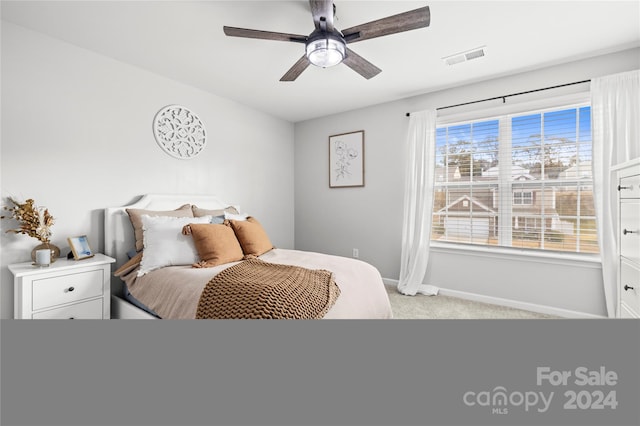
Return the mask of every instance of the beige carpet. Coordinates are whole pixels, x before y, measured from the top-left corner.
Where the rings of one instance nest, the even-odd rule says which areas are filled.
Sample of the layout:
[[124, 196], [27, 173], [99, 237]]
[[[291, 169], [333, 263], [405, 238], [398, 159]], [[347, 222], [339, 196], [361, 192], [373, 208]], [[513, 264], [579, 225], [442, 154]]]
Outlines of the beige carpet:
[[386, 286], [395, 319], [550, 319], [559, 317], [533, 312], [501, 306], [462, 299], [454, 297], [440, 295], [434, 296], [419, 295], [413, 296], [406, 296], [399, 293], [394, 286]]

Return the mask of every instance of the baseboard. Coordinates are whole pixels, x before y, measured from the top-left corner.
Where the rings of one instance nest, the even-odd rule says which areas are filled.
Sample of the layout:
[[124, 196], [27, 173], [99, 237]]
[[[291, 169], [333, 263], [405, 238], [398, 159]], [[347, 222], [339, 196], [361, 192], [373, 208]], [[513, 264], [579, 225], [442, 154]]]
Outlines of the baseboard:
[[[531, 303], [496, 297], [443, 288], [440, 288], [439, 294], [469, 300], [497, 305], [534, 312], [566, 318], [578, 318], [583, 319], [587, 318], [596, 319], [601, 319], [606, 317], [593, 314], [570, 310], [544, 305], [535, 304]], [[398, 280], [383, 278], [383, 281], [386, 286], [397, 287]]]

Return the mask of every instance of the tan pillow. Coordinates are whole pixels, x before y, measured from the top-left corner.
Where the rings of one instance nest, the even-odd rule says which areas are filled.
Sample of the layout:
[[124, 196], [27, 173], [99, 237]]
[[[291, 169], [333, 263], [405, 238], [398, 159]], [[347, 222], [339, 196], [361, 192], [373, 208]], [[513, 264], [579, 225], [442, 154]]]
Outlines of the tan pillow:
[[142, 259], [143, 253], [139, 252], [114, 272], [114, 276], [118, 277], [123, 276], [130, 272], [134, 269], [139, 266]]
[[274, 248], [267, 234], [260, 223], [254, 217], [248, 217], [246, 221], [229, 220], [229, 222], [241, 246], [245, 256], [259, 256], [273, 249]]
[[[196, 249], [200, 258], [200, 262], [192, 266], [196, 267], [212, 267], [244, 259], [242, 249], [231, 227], [223, 224], [190, 224], [188, 227], [192, 236]], [[183, 230], [183, 233], [188, 233], [188, 230]]]
[[185, 204], [177, 209], [170, 211], [158, 211], [139, 209], [126, 209], [133, 227], [135, 236], [135, 246], [137, 252], [143, 249], [143, 237], [142, 222], [141, 215], [158, 216], [183, 217], [193, 217], [193, 215], [190, 204]]
[[203, 209], [193, 205], [191, 206], [194, 217], [211, 216], [224, 216], [225, 213], [240, 214], [234, 206], [229, 206], [223, 209]]

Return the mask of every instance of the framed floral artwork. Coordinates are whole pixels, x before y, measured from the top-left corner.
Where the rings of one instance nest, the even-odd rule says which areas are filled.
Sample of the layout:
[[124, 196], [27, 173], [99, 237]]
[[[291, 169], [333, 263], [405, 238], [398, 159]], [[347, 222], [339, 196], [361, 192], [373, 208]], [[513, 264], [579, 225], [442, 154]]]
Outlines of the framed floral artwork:
[[364, 187], [364, 130], [329, 136], [329, 188], [350, 187]]

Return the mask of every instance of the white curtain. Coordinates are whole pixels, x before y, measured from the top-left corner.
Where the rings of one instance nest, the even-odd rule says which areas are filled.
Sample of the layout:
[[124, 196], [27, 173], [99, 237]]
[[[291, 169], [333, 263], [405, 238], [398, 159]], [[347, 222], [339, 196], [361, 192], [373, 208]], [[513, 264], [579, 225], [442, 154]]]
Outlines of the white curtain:
[[616, 230], [617, 222], [616, 212], [617, 196], [615, 177], [610, 168], [640, 156], [640, 70], [634, 71], [593, 79], [591, 85], [592, 128], [594, 197], [599, 245], [601, 256], [605, 298], [608, 316], [615, 317], [617, 306], [617, 234]]
[[413, 296], [417, 293], [433, 295], [438, 294], [438, 287], [423, 284], [429, 257], [429, 246], [431, 230], [434, 180], [435, 154], [436, 110], [428, 110], [410, 114], [405, 167], [406, 174], [405, 185], [400, 276], [397, 289], [400, 293]]

